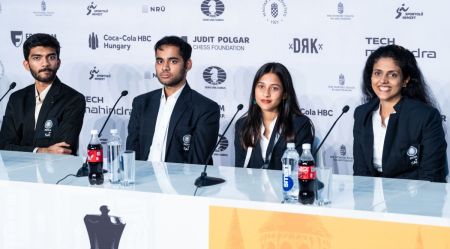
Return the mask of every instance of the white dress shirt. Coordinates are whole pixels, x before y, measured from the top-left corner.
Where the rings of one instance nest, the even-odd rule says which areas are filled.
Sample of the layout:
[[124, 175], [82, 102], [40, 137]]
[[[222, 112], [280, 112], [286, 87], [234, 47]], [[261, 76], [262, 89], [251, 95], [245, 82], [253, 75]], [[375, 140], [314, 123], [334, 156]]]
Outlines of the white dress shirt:
[[[49, 84], [40, 94], [35, 86], [35, 100], [36, 98], [35, 107], [35, 113], [34, 115], [35, 119], [35, 131], [36, 129], [37, 122], [39, 115], [40, 111], [45, 98], [50, 89], [52, 85], [53, 84]], [[34, 148], [33, 153], [36, 153], [38, 149], [39, 148]]]
[[[265, 159], [267, 150], [274, 127], [276, 123], [277, 119], [277, 116], [270, 124], [270, 131], [267, 139], [264, 135], [265, 129], [263, 122], [261, 125], [261, 138], [260, 142], [262, 157], [264, 161]], [[277, 139], [275, 139], [274, 144], [275, 145]]]
[[159, 109], [155, 127], [155, 131], [153, 137], [152, 143], [148, 157], [147, 161], [155, 161], [164, 162], [165, 158], [166, 151], [167, 135], [171, 116], [176, 103], [181, 93], [185, 86], [185, 83], [183, 86], [170, 96], [166, 98], [165, 93], [163, 88], [162, 91]]
[[374, 137], [373, 152], [373, 163], [375, 168], [378, 172], [382, 172], [382, 162], [383, 150], [386, 132], [389, 121], [389, 115], [384, 121], [385, 126], [383, 124], [380, 112], [380, 106], [373, 112], [372, 117], [373, 133]]
[[50, 89], [52, 85], [53, 84], [49, 84], [40, 94], [35, 86], [35, 96], [36, 100], [35, 109], [35, 130], [40, 111], [41, 108], [45, 98]]

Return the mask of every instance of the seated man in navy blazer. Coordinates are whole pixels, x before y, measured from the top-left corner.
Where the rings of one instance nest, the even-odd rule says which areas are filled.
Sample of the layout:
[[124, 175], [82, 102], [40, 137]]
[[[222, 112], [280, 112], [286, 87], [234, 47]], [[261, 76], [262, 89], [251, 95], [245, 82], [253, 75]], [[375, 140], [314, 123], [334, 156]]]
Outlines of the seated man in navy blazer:
[[[136, 159], [141, 160], [182, 163], [205, 164], [208, 156], [218, 139], [220, 112], [218, 104], [195, 91], [190, 88], [186, 80], [187, 72], [192, 68], [192, 62], [190, 58], [192, 50], [191, 46], [179, 37], [169, 36], [161, 39], [155, 45], [155, 66], [157, 78], [163, 86], [163, 88], [138, 96], [133, 100], [131, 116], [128, 127], [127, 148], [136, 152]], [[208, 163], [212, 163], [211, 159]]]
[[41, 153], [71, 154], [77, 155], [79, 135], [82, 127], [85, 110], [85, 100], [83, 95], [61, 82], [56, 75], [61, 62], [59, 57], [60, 51], [60, 46], [57, 39], [47, 34], [34, 34], [25, 41], [23, 46], [24, 58], [23, 65], [31, 74], [35, 80], [34, 83], [12, 94], [9, 99], [3, 120], [0, 133], [0, 149]]

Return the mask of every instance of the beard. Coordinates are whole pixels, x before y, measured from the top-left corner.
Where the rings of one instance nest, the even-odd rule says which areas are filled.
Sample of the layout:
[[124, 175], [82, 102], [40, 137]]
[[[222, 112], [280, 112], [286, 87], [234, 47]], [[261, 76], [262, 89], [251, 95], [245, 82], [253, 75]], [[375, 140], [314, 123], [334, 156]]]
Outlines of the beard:
[[187, 70], [185, 69], [184, 69], [178, 74], [173, 76], [173, 78], [168, 80], [162, 80], [159, 75], [158, 73], [157, 75], [157, 79], [158, 77], [159, 82], [165, 86], [172, 87], [177, 85], [185, 79], [186, 74]]
[[[45, 83], [51, 83], [56, 77], [56, 75], [57, 69], [54, 70], [49, 68], [42, 69], [38, 71], [36, 71], [30, 68], [31, 75], [32, 75], [35, 80]], [[51, 72], [50, 73], [47, 77], [43, 77], [39, 75], [40, 72], [44, 72], [45, 71]]]

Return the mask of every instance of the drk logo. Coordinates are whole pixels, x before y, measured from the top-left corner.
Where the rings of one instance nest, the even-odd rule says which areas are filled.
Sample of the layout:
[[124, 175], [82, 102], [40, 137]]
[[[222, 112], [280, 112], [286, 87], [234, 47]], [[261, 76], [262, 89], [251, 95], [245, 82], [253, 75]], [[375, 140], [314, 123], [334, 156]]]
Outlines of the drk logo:
[[13, 44], [15, 47], [19, 47], [22, 43], [23, 41], [23, 32], [21, 31], [11, 31], [11, 40]]
[[212, 85], [218, 85], [223, 83], [226, 79], [226, 72], [221, 68], [217, 66], [213, 66], [206, 68], [203, 73], [203, 77], [206, 82]]
[[323, 50], [323, 44], [318, 43], [318, 39], [316, 38], [305, 38], [301, 39], [297, 38], [294, 38], [292, 43], [290, 44], [289, 45], [289, 49], [296, 53], [308, 54], [319, 53], [319, 50]]
[[98, 36], [93, 31], [89, 36], [89, 48], [91, 48], [93, 50], [97, 49], [99, 45], [98, 40]]

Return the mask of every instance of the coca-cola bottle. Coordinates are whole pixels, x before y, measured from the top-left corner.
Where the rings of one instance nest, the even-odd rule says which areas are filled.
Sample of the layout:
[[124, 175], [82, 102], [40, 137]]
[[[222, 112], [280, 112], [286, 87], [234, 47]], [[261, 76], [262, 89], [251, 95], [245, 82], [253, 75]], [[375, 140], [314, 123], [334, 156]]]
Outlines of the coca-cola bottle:
[[317, 191], [316, 182], [316, 168], [314, 159], [311, 153], [311, 144], [306, 143], [302, 145], [303, 152], [300, 157], [299, 162], [298, 178], [299, 184], [299, 195], [298, 199], [300, 203], [305, 204], [313, 204], [316, 196], [316, 189]]
[[88, 176], [90, 184], [92, 185], [96, 184], [99, 185], [103, 184], [104, 180], [103, 171], [103, 149], [98, 136], [98, 130], [91, 130], [91, 138], [87, 148], [88, 152], [88, 160], [87, 160], [89, 168], [89, 174]]

